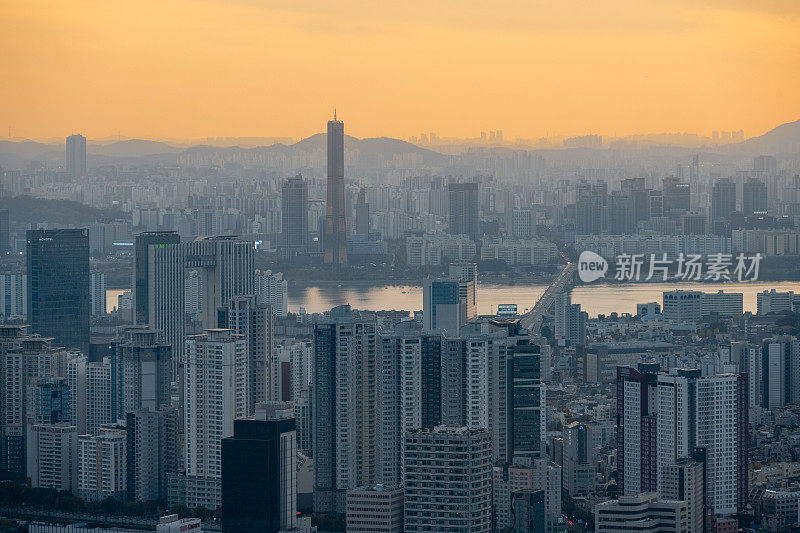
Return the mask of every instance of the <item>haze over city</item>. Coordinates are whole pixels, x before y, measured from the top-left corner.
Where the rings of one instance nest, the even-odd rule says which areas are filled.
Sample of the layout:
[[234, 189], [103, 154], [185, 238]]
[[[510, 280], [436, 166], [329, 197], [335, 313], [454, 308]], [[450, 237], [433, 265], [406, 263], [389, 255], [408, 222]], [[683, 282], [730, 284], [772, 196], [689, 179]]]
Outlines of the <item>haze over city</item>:
[[606, 136], [688, 131], [710, 137], [712, 130], [744, 131], [754, 137], [778, 125], [800, 118], [797, 88], [800, 84], [800, 9], [794, 0], [677, 2], [588, 1], [410, 2], [325, 1], [300, 4], [294, 2], [149, 0], [134, 3], [78, 1], [67, 3], [5, 1], [0, 12], [0, 76], [0, 129], [20, 138], [64, 137], [78, 130], [93, 139], [121, 134], [130, 138], [287, 137], [299, 139], [319, 132], [319, 116], [329, 116], [335, 106], [350, 121], [349, 133], [357, 137], [408, 137], [433, 130], [443, 137], [471, 137], [484, 130], [503, 129], [507, 139], [594, 133]]
[[800, 0], [564, 0], [430, 1], [144, 0], [133, 2], [8, 0], [0, 9], [0, 533], [787, 533], [800, 531]]

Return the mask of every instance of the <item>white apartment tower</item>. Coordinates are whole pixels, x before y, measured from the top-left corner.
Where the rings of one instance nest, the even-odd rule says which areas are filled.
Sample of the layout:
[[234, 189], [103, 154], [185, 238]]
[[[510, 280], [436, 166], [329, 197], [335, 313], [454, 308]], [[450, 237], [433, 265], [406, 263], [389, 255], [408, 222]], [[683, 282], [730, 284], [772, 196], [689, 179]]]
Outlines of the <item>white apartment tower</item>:
[[100, 501], [110, 497], [123, 500], [126, 493], [126, 433], [124, 429], [113, 426], [106, 426], [99, 429], [97, 435], [82, 435], [78, 437], [78, 470], [77, 495], [87, 501]]
[[90, 308], [91, 316], [104, 316], [106, 313], [106, 279], [104, 273], [96, 272], [92, 272], [90, 275]]
[[77, 480], [77, 431], [74, 425], [67, 423], [58, 424], [35, 424], [29, 427], [27, 437], [27, 474], [30, 478], [32, 488], [44, 488], [62, 491], [75, 491]]
[[186, 359], [184, 397], [185, 464], [187, 479], [187, 505], [191, 507], [202, 506], [212, 509], [218, 508], [221, 502], [220, 486], [221, 472], [221, 439], [233, 435], [233, 419], [248, 416], [249, 396], [249, 382], [247, 340], [228, 329], [209, 329], [204, 334], [188, 336], [186, 342]]
[[274, 315], [278, 317], [286, 317], [288, 310], [288, 303], [287, 282], [283, 277], [282, 273], [274, 273], [270, 270], [255, 270], [255, 293], [259, 305], [270, 307], [273, 311]]
[[658, 482], [659, 492], [666, 490], [664, 471], [680, 459], [691, 457], [697, 447], [706, 448], [707, 480], [707, 498], [715, 513], [721, 516], [730, 516], [742, 510], [747, 505], [748, 465], [748, 395], [746, 374], [724, 374], [708, 377], [700, 377], [700, 371], [679, 369], [673, 374], [658, 374], [657, 396], [658, 410], [657, 439]]

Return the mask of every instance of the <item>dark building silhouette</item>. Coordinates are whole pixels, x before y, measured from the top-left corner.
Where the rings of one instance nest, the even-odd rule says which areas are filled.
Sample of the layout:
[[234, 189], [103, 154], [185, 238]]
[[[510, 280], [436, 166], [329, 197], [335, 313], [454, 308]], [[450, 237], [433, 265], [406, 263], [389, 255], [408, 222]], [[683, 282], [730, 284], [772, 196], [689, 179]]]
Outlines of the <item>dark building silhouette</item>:
[[86, 139], [83, 135], [75, 134], [66, 138], [66, 168], [68, 173], [74, 177], [83, 177], [87, 175], [86, 162]]
[[637, 369], [626, 367], [617, 367], [617, 483], [620, 495], [631, 495], [640, 493], [657, 491], [657, 420], [655, 400], [656, 399], [657, 375], [660, 369], [658, 363], [640, 363]]
[[730, 216], [736, 209], [736, 184], [729, 178], [717, 179], [713, 186], [712, 193], [712, 205], [711, 207], [712, 219], [715, 229], [715, 233], [720, 233], [719, 228], [730, 220]]
[[159, 231], [157, 232], [145, 232], [136, 236], [135, 243], [135, 263], [134, 312], [135, 324], [149, 324], [150, 294], [149, 288], [150, 284], [149, 276], [150, 270], [149, 265], [151, 258], [150, 245], [180, 244], [180, 236], [174, 231]]
[[5, 253], [11, 251], [10, 232], [9, 209], [0, 209], [0, 253]]
[[762, 180], [755, 178], [750, 178], [743, 185], [742, 210], [744, 216], [750, 216], [757, 212], [767, 212], [767, 189], [766, 185]]
[[234, 435], [222, 440], [221, 460], [222, 464], [222, 531], [233, 533], [274, 533], [293, 529], [296, 519], [296, 461], [295, 418], [284, 414], [273, 405], [258, 406], [254, 417], [234, 420]]
[[27, 248], [27, 292], [29, 304], [29, 317], [32, 331], [54, 339], [53, 345], [79, 349], [88, 355], [90, 334], [89, 253], [88, 229], [56, 229], [52, 230], [28, 230], [26, 234]]
[[281, 247], [283, 256], [287, 258], [308, 252], [309, 239], [308, 218], [308, 186], [299, 173], [297, 176], [285, 180], [282, 186], [281, 193], [282, 221], [282, 236]]
[[456, 235], [467, 235], [473, 240], [477, 241], [480, 237], [480, 227], [478, 183], [452, 183], [448, 185], [449, 209], [449, 233]]
[[356, 203], [355, 212], [355, 233], [362, 235], [368, 238], [370, 230], [369, 211], [369, 205], [366, 201], [366, 196], [365, 191], [362, 187], [359, 192]]
[[327, 128], [327, 173], [328, 171], [326, 212], [324, 242], [324, 262], [330, 264], [347, 264], [345, 195], [344, 190], [344, 122], [336, 120], [336, 114], [333, 121], [328, 121]]

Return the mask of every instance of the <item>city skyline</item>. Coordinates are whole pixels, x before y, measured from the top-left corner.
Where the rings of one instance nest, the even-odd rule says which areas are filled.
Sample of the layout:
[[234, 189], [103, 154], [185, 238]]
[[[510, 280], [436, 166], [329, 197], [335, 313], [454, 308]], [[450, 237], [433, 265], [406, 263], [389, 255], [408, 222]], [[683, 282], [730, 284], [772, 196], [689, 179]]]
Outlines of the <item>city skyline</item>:
[[317, 2], [313, 6], [263, 5], [253, 1], [155, 4], [132, 8], [74, 3], [69, 10], [53, 9], [44, 2], [7, 4], [0, 12], [0, 19], [8, 30], [0, 39], [0, 49], [6, 58], [0, 74], [13, 81], [0, 89], [5, 125], [20, 137], [64, 137], [78, 130], [100, 138], [124, 131], [132, 137], [192, 137], [289, 135], [298, 139], [317, 131], [318, 118], [337, 106], [357, 137], [384, 135], [402, 138], [433, 130], [446, 137], [502, 128], [509, 138], [592, 133], [611, 135], [666, 131], [744, 130], [755, 135], [800, 116], [800, 107], [792, 89], [800, 80], [797, 23], [800, 13], [795, 2], [776, 0], [755, 6], [739, 0], [721, 0], [700, 5], [685, 1], [669, 6], [634, 5], [618, 0], [569, 11], [546, 2], [495, 6], [491, 11], [476, 3], [387, 6], [349, 2], [339, 5]]

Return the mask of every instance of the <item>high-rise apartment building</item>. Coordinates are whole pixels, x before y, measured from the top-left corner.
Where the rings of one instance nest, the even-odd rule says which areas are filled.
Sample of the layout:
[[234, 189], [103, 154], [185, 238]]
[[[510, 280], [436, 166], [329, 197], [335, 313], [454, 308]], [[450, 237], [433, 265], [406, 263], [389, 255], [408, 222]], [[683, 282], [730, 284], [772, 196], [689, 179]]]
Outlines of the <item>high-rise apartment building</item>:
[[546, 387], [543, 386], [541, 378], [541, 355], [539, 345], [519, 343], [511, 349], [508, 359], [508, 403], [509, 423], [508, 432], [509, 458], [513, 461], [524, 460], [530, 462], [544, 455], [546, 438]]
[[317, 323], [314, 328], [315, 364], [315, 378], [313, 394], [313, 440], [315, 466], [314, 477], [314, 507], [317, 512], [346, 513], [346, 490], [374, 483], [376, 462], [376, 410], [375, 371], [377, 335], [375, 320], [362, 320], [352, 312], [348, 304], [331, 309], [329, 321]]
[[87, 176], [86, 151], [86, 139], [83, 135], [75, 134], [66, 138], [66, 169], [68, 174], [75, 178]]
[[24, 274], [0, 274], [0, 315], [6, 319], [19, 318], [27, 317], [28, 311], [27, 276]]
[[[686, 533], [700, 533], [704, 532], [705, 514], [705, 486], [704, 465], [702, 461], [698, 461], [688, 458], [680, 458], [676, 463], [665, 466], [660, 473], [663, 477], [658, 495], [661, 500], [670, 501], [687, 501], [687, 511], [688, 525]], [[705, 456], [705, 449], [699, 449], [693, 453], [693, 457], [700, 453]]]
[[659, 492], [663, 491], [665, 479], [662, 473], [666, 467], [677, 463], [678, 459], [690, 457], [695, 448], [704, 446], [707, 450], [706, 463], [707, 499], [714, 513], [720, 516], [730, 516], [745, 509], [748, 501], [748, 468], [749, 462], [748, 397], [747, 374], [721, 374], [702, 378], [699, 370], [677, 370], [671, 374], [659, 374], [657, 387], [658, 421], [657, 437], [658, 475]]
[[77, 431], [75, 426], [69, 423], [63, 422], [52, 424], [34, 424], [28, 428], [27, 441], [27, 475], [30, 479], [32, 488], [53, 489], [59, 491], [74, 491], [77, 487]]
[[478, 191], [478, 183], [452, 183], [448, 185], [449, 211], [449, 233], [455, 235], [466, 235], [474, 241], [480, 240], [480, 207]]
[[202, 506], [211, 509], [218, 509], [221, 503], [221, 439], [233, 435], [233, 419], [247, 416], [249, 401], [249, 382], [247, 340], [227, 329], [211, 329], [202, 334], [187, 336], [186, 359], [184, 391], [185, 468], [186, 476], [186, 504], [190, 507]]
[[405, 437], [404, 472], [404, 527], [406, 533], [414, 533], [426, 531], [472, 533], [491, 531], [492, 524], [491, 443], [489, 435], [484, 429], [439, 426], [433, 429], [424, 429], [408, 432]]
[[300, 254], [306, 254], [309, 250], [308, 205], [308, 186], [300, 174], [284, 181], [281, 190], [282, 239], [280, 247], [285, 258], [290, 258]]
[[170, 407], [170, 375], [172, 354], [171, 346], [160, 341], [156, 330], [146, 327], [131, 327], [125, 333], [125, 339], [116, 346], [116, 356], [122, 363], [123, 400], [124, 412], [131, 412], [142, 408], [154, 411]]
[[252, 296], [232, 297], [227, 306], [219, 309], [219, 325], [244, 338], [247, 344], [249, 382], [248, 386], [249, 396], [247, 410], [248, 415], [252, 413], [256, 404], [275, 399], [270, 378], [272, 374], [270, 366], [274, 363], [273, 350], [273, 315], [267, 307], [256, 305], [256, 298]]
[[118, 411], [116, 403], [118, 399], [116, 395], [115, 385], [118, 378], [111, 357], [106, 357], [100, 362], [89, 362], [86, 366], [86, 432], [96, 436], [101, 426], [116, 423]]
[[96, 435], [78, 435], [78, 458], [77, 495], [86, 501], [91, 502], [101, 501], [107, 498], [125, 500], [127, 488], [127, 446], [125, 429], [117, 426], [106, 426], [99, 428]]
[[660, 370], [658, 363], [640, 363], [637, 369], [626, 367], [617, 367], [617, 407], [616, 411], [617, 443], [617, 481], [620, 495], [630, 495], [657, 491], [657, 377]]
[[255, 283], [255, 293], [258, 305], [269, 307], [275, 316], [283, 318], [287, 316], [288, 312], [288, 294], [287, 281], [283, 278], [283, 274], [279, 272], [274, 273], [270, 270], [255, 270], [254, 285]]
[[573, 422], [566, 427], [563, 454], [563, 489], [572, 497], [583, 497], [594, 493], [596, 474], [594, 460], [594, 453], [592, 441], [592, 427], [588, 424]]
[[296, 527], [297, 461], [297, 446], [292, 404], [275, 402], [257, 405], [254, 417], [235, 420], [233, 435], [222, 440], [222, 531], [233, 533], [278, 533], [292, 530]]
[[410, 430], [435, 427], [441, 424], [441, 353], [443, 339], [441, 335], [414, 332], [406, 334], [383, 335], [379, 338], [376, 357], [376, 373], [377, 435], [376, 458], [377, 464], [376, 479], [379, 484], [390, 486], [402, 484], [402, 450], [404, 433]]
[[172, 363], [171, 378], [177, 381], [179, 365], [183, 362], [185, 327], [185, 281], [184, 250], [180, 243], [180, 236], [175, 232], [145, 232], [136, 236], [135, 247], [134, 322], [138, 325], [148, 325], [157, 331], [161, 341], [171, 347]]
[[571, 297], [569, 291], [563, 291], [556, 296], [555, 303], [555, 335], [556, 339], [562, 340], [572, 345], [578, 345], [583, 346], [586, 342], [586, 322], [588, 315], [581, 310], [581, 304], [571, 304]]
[[178, 472], [178, 411], [173, 408], [165, 407], [158, 410], [143, 408], [127, 411], [125, 415], [125, 430], [127, 437], [126, 490], [129, 500], [144, 502], [153, 501], [166, 501], [168, 497], [168, 485], [169, 475]]
[[105, 316], [106, 312], [106, 284], [105, 273], [95, 272], [91, 272], [90, 277], [90, 312], [92, 317]]
[[[787, 335], [777, 335], [763, 340], [760, 365], [761, 408], [768, 411], [800, 402], [800, 341], [794, 337]], [[750, 378], [755, 379], [756, 375]]]
[[344, 181], [344, 122], [334, 119], [327, 123], [327, 195], [324, 240], [324, 262], [328, 264], [347, 264], [347, 252], [346, 239], [347, 235]]
[[[12, 346], [4, 349], [2, 369], [2, 387], [4, 434], [3, 445], [6, 462], [3, 468], [16, 473], [24, 473], [26, 466], [26, 433], [29, 417], [35, 421], [37, 417], [34, 412], [36, 405], [28, 407], [28, 401], [35, 392], [29, 389], [40, 379], [64, 376], [67, 353], [62, 349], [51, 346], [51, 339], [34, 336], [19, 336], [14, 338]], [[44, 421], [45, 413], [40, 411], [38, 419]], [[47, 405], [39, 405], [40, 409], [47, 410]], [[62, 411], [55, 416], [64, 416]], [[15, 328], [10, 328], [9, 332], [13, 332]]]
[[79, 349], [87, 353], [89, 348], [90, 286], [88, 229], [56, 229], [52, 230], [28, 230], [26, 234], [27, 248], [27, 288], [31, 329], [45, 337], [54, 337], [54, 345]]

